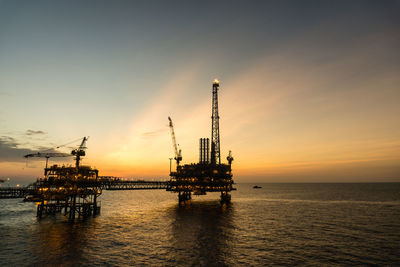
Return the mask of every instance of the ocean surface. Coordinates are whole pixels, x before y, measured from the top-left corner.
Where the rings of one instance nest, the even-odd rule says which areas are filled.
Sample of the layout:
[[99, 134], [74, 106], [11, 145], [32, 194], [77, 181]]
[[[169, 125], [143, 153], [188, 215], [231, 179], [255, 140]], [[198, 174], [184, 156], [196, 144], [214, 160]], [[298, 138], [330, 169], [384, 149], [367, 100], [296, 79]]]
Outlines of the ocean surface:
[[400, 266], [400, 183], [365, 184], [259, 184], [262, 189], [252, 189], [253, 184], [236, 184], [238, 191], [232, 192], [232, 204], [220, 206], [218, 193], [211, 193], [206, 196], [194, 196], [190, 205], [179, 207], [176, 194], [161, 190], [135, 191], [104, 191], [101, 197], [102, 214], [89, 220], [69, 223], [61, 216], [49, 216], [38, 222], [34, 203], [24, 203], [20, 199], [0, 200], [0, 266], [133, 266], [142, 265], [171, 266], [306, 265], [381, 265]]

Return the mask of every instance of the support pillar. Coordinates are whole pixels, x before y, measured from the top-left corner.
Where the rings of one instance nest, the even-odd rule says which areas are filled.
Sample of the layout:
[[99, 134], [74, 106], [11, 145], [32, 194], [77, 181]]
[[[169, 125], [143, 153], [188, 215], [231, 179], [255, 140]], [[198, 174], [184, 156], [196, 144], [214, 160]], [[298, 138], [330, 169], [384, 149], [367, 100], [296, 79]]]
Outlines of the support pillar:
[[69, 220], [73, 220], [75, 219], [76, 205], [76, 196], [75, 194], [72, 198], [72, 202], [70, 206]]
[[93, 217], [97, 215], [97, 195], [94, 195], [94, 202], [93, 206], [94, 204], [93, 209]]
[[226, 191], [221, 191], [221, 201], [220, 199], [221, 204], [227, 203], [226, 204], [230, 203], [231, 199], [231, 195]]
[[41, 202], [37, 207], [37, 216], [40, 220], [41, 219], [43, 211], [44, 205], [43, 199]]
[[191, 200], [191, 192], [189, 191], [190, 192], [182, 191], [184, 192], [179, 191], [178, 198], [180, 206], [181, 205], [183, 205], [186, 201]]

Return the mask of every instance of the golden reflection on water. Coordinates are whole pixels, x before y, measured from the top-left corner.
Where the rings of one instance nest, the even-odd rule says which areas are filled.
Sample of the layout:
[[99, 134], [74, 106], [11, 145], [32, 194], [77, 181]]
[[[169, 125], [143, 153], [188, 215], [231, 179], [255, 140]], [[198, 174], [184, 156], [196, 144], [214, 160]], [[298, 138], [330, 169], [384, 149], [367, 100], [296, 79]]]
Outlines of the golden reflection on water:
[[39, 221], [37, 226], [35, 226], [34, 241], [31, 248], [34, 254], [35, 260], [40, 265], [52, 266], [56, 265], [67, 266], [73, 266], [81, 262], [82, 258], [85, 258], [84, 249], [88, 244], [88, 240], [95, 236], [96, 226], [96, 219], [75, 223], [71, 223], [58, 218], [46, 218], [45, 220]]
[[233, 204], [220, 206], [219, 202], [195, 202], [188, 206], [181, 207], [177, 206], [173, 208], [174, 218], [171, 229], [172, 237], [170, 251], [175, 258], [175, 263], [179, 264], [208, 266], [218, 264], [225, 264], [230, 257], [234, 226], [233, 224], [234, 208]]
[[215, 195], [196, 197], [189, 206], [179, 207], [175, 195], [164, 191], [116, 192], [105, 192], [101, 216], [70, 224], [60, 217], [47, 217], [40, 221], [36, 221], [34, 204], [12, 200], [0, 201], [3, 206], [0, 210], [0, 266], [136, 266], [140, 265], [163, 266], [215, 266], [312, 265], [330, 265], [334, 262], [340, 265], [379, 265], [390, 266], [400, 261], [398, 254], [399, 248], [399, 219], [400, 215], [399, 184], [267, 184], [260, 190], [255, 191], [250, 184], [244, 184], [234, 193], [233, 202], [228, 206], [221, 206]]
[[[151, 206], [137, 211], [131, 210], [123, 210], [118, 213], [113, 212], [94, 218], [83, 221], [69, 222], [60, 217], [49, 217], [39, 222], [31, 228], [33, 239], [31, 245], [35, 264], [43, 266], [75, 266], [84, 263], [133, 265], [147, 263], [169, 263], [173, 265], [206, 265], [225, 264], [230, 259], [233, 230], [234, 205], [222, 205], [217, 201], [194, 201], [189, 205], [181, 207], [176, 203], [161, 207]], [[118, 255], [119, 259], [113, 262], [113, 257]]]

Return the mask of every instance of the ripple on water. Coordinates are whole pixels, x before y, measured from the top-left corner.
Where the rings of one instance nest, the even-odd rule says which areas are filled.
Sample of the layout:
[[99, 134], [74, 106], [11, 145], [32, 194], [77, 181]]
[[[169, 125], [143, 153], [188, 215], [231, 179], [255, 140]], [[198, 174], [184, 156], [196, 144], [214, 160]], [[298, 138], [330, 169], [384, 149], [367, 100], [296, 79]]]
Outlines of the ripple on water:
[[40, 265], [45, 266], [64, 265], [68, 266], [141, 265], [198, 265], [202, 266], [239, 265], [369, 265], [373, 264], [392, 265], [400, 262], [400, 207], [399, 184], [340, 185], [320, 184], [264, 184], [262, 189], [253, 190], [252, 185], [238, 184], [238, 191], [233, 192], [233, 203], [228, 206], [220, 206], [217, 194], [195, 197], [191, 205], [183, 207], [177, 205], [176, 195], [162, 191], [140, 191], [104, 192], [102, 199], [102, 214], [95, 218], [71, 224], [60, 216], [46, 218], [39, 222], [35, 219], [35, 205], [17, 200], [0, 200], [0, 266]]

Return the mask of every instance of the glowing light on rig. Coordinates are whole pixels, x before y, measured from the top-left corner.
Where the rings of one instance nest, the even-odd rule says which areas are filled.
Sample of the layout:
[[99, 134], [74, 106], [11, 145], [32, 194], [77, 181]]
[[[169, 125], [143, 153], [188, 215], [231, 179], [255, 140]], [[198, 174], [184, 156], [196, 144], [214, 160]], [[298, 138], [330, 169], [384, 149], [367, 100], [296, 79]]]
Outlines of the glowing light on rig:
[[218, 79], [214, 79], [214, 83], [213, 81], [214, 84], [219, 84], [220, 83]]

